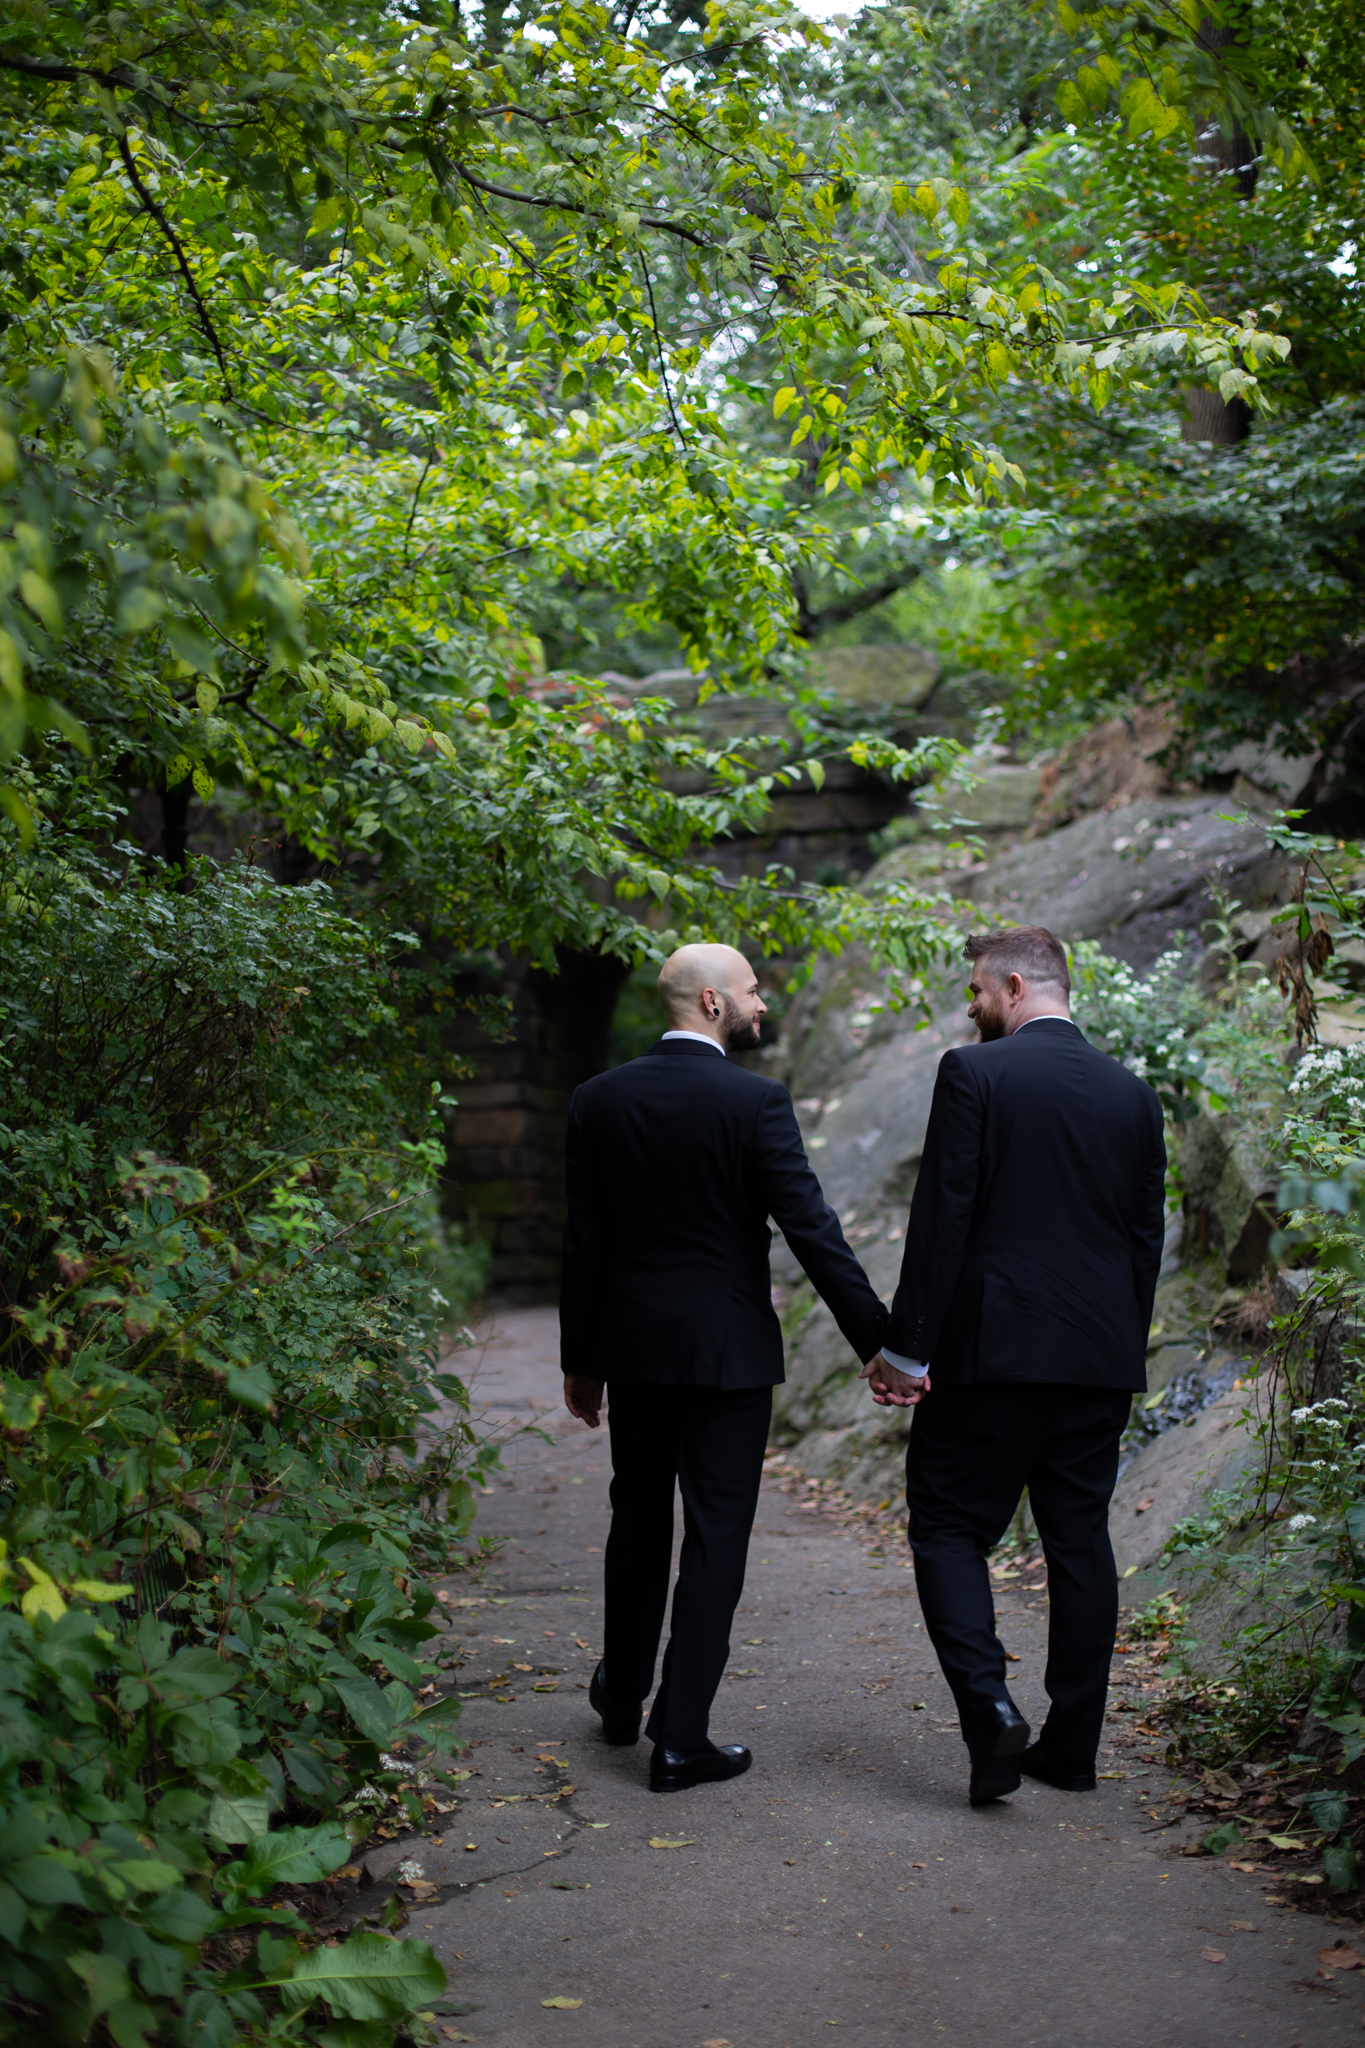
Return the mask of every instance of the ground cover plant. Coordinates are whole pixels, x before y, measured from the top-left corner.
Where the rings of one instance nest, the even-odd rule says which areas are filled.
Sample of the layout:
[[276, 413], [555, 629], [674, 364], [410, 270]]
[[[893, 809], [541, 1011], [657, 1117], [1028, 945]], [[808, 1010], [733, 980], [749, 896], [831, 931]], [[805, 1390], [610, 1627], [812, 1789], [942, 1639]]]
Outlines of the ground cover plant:
[[1224, 946], [1223, 975], [1192, 978], [1172, 956], [1143, 978], [1091, 948], [1078, 959], [1078, 1010], [1094, 1035], [1154, 1081], [1173, 1117], [1173, 1192], [1180, 1193], [1180, 1123], [1211, 1111], [1250, 1136], [1279, 1166], [1281, 1226], [1270, 1248], [1287, 1275], [1274, 1288], [1262, 1277], [1241, 1303], [1213, 1286], [1210, 1314], [1232, 1320], [1255, 1352], [1254, 1453], [1243, 1479], [1173, 1526], [1162, 1560], [1169, 1591], [1129, 1624], [1129, 1636], [1149, 1642], [1145, 1667], [1124, 1658], [1125, 1681], [1136, 1679], [1136, 1710], [1172, 1733], [1171, 1757], [1204, 1772], [1187, 1811], [1215, 1817], [1203, 1847], [1357, 1900], [1365, 1803], [1362, 1677], [1365, 1667], [1365, 1355], [1361, 1348], [1361, 1183], [1365, 1046], [1315, 1043], [1319, 1006], [1348, 993], [1351, 949], [1361, 925], [1363, 853], [1358, 845], [1303, 833], [1289, 820], [1270, 828], [1271, 842], [1298, 862], [1298, 898], [1281, 913], [1279, 985], [1257, 967], [1238, 969], [1227, 905], [1208, 934]]
[[[478, 1472], [492, 1452], [475, 1441], [460, 1380], [438, 1370], [440, 1230], [432, 1189], [443, 1146], [428, 1082], [414, 1086], [375, 935], [341, 912], [322, 885], [285, 889], [246, 865], [150, 875], [131, 847], [91, 843], [104, 818], [85, 814], [45, 825], [31, 844], [0, 827], [0, 1041], [6, 1119], [0, 1128], [3, 1456], [0, 1509], [1, 2036], [83, 2040], [102, 2028], [117, 2043], [311, 2039], [382, 2043], [441, 1991], [444, 1974], [427, 1948], [362, 1929], [339, 1946], [318, 1945], [271, 1891], [335, 1871], [425, 1754], [436, 1770], [452, 1744], [456, 1700], [432, 1698], [437, 1605], [427, 1577], [462, 1563]], [[455, 1417], [436, 1426], [438, 1395]]]

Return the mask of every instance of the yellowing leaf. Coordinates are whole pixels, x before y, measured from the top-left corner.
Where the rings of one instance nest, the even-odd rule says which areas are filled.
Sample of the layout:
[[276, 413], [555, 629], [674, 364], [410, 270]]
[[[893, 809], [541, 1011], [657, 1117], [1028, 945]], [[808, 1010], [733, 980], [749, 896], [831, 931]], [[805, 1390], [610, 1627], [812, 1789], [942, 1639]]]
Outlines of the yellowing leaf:
[[109, 1584], [87, 1579], [75, 1579], [70, 1584], [70, 1593], [92, 1601], [116, 1601], [131, 1597], [136, 1589], [128, 1585]]
[[62, 620], [60, 607], [56, 593], [51, 584], [34, 569], [25, 569], [19, 577], [19, 591], [25, 602], [54, 636], [60, 632]]
[[670, 1838], [657, 1836], [650, 1838], [649, 1845], [652, 1849], [675, 1849], [694, 1845], [696, 1838]]
[[560, 2009], [579, 2009], [582, 2005], [584, 2000], [561, 1995], [557, 1995], [541, 2001], [542, 2007]]
[[787, 386], [779, 389], [774, 398], [773, 405], [774, 417], [780, 419], [791, 406], [797, 401], [798, 393], [794, 387]]
[[23, 1595], [20, 1604], [23, 1617], [32, 1623], [41, 1614], [53, 1620], [59, 1619], [66, 1611], [66, 1604], [51, 1576], [26, 1558], [17, 1560], [28, 1573], [32, 1583], [29, 1591]]

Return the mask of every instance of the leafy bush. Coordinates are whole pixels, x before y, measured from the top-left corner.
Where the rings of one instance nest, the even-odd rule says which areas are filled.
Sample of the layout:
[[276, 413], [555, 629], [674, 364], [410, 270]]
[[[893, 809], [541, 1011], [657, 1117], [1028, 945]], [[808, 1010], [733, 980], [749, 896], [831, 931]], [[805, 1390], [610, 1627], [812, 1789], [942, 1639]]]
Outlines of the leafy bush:
[[473, 1439], [462, 1382], [436, 1370], [435, 1339], [445, 1302], [432, 1283], [440, 1101], [421, 1095], [391, 1006], [387, 952], [319, 886], [283, 890], [244, 864], [148, 878], [125, 847], [103, 848], [85, 831], [46, 826], [33, 846], [0, 839], [0, 1042], [6, 1110], [0, 1133], [0, 1278], [9, 1319], [0, 1359], [0, 2040], [84, 2040], [101, 2027], [118, 2045], [310, 2038], [377, 2048], [444, 1983], [425, 1945], [362, 1932], [335, 1948], [312, 1947], [305, 1922], [269, 1902], [275, 1884], [308, 1882], [340, 1866], [371, 1825], [365, 1802], [397, 1790], [418, 1817], [417, 1759], [450, 1750], [453, 1701], [421, 1705], [436, 1601], [420, 1572], [452, 1564], [472, 1514], [471, 1481], [491, 1454]]

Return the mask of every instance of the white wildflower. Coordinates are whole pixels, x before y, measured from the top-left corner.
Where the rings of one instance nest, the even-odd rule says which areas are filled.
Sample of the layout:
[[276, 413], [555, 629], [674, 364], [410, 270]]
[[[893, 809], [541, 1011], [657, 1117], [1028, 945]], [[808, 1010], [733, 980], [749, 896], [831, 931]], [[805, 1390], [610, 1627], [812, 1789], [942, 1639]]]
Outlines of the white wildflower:
[[1297, 1513], [1289, 1518], [1287, 1526], [1290, 1533], [1296, 1533], [1307, 1527], [1314, 1526], [1317, 1521], [1317, 1517], [1309, 1513]]
[[415, 1858], [410, 1857], [402, 1860], [395, 1868], [394, 1875], [396, 1882], [403, 1885], [408, 1885], [426, 1878], [423, 1864]]

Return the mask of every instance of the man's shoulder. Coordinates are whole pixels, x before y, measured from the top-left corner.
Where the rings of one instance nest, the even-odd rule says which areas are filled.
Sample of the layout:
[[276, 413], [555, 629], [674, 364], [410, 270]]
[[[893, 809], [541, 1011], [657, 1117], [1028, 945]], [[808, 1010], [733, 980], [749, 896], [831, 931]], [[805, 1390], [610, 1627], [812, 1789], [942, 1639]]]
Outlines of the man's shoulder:
[[694, 1087], [754, 1099], [763, 1095], [775, 1100], [790, 1101], [789, 1091], [780, 1081], [742, 1066], [733, 1058], [707, 1054], [704, 1048], [693, 1054], [671, 1054], [651, 1048], [640, 1055], [579, 1084], [575, 1096], [584, 1103], [662, 1083], [685, 1089]]

